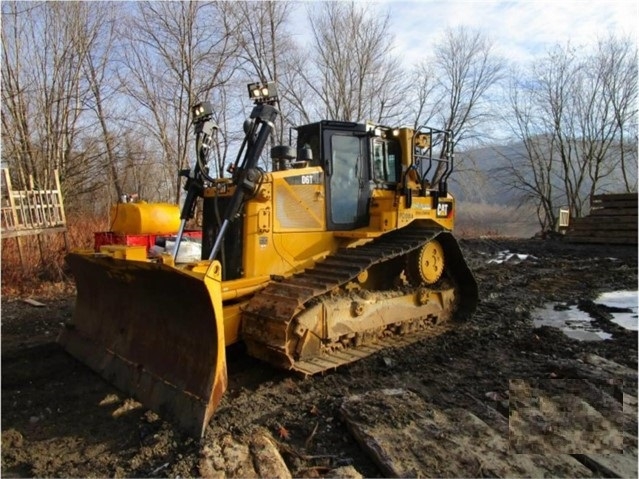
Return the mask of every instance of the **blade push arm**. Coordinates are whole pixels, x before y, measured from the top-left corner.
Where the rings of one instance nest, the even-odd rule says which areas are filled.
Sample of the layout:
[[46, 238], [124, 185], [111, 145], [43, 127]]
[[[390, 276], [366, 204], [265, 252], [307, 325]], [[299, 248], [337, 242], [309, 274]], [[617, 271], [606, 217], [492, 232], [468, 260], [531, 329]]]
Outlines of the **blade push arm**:
[[179, 174], [187, 178], [184, 188], [187, 192], [180, 216], [180, 227], [177, 235], [176, 242], [173, 252], [173, 259], [175, 262], [183, 235], [186, 222], [193, 217], [197, 198], [203, 195], [204, 186], [203, 181], [210, 178], [205, 171], [205, 167], [210, 150], [212, 146], [213, 136], [218, 127], [212, 118], [212, 108], [210, 102], [204, 102], [193, 107], [193, 121], [196, 137], [196, 155], [197, 159], [191, 169], [181, 170]]
[[236, 188], [224, 215], [223, 221], [208, 259], [214, 259], [219, 251], [225, 234], [231, 222], [238, 216], [245, 201], [254, 195], [262, 179], [262, 172], [256, 167], [268, 139], [274, 128], [274, 122], [279, 112], [275, 107], [267, 104], [257, 104], [254, 108], [249, 119], [247, 131], [240, 153], [246, 147], [245, 154], [241, 163], [236, 162], [231, 168], [233, 175], [233, 183]]
[[[229, 170], [232, 174], [233, 183], [236, 188], [224, 214], [222, 223], [209, 258], [214, 259], [221, 247], [222, 241], [230, 223], [238, 216], [245, 201], [254, 195], [262, 179], [262, 172], [257, 168], [257, 164], [270, 135], [275, 127], [274, 122], [280, 112], [273, 106], [278, 100], [275, 85], [272, 81], [264, 84], [256, 83], [248, 85], [249, 96], [255, 103], [253, 110], [245, 125], [246, 134], [236, 160]], [[186, 221], [193, 217], [196, 201], [199, 196], [203, 196], [204, 188], [204, 180], [213, 181], [206, 172], [206, 161], [212, 148], [214, 131], [218, 128], [212, 119], [213, 114], [210, 102], [204, 102], [193, 106], [193, 120], [196, 136], [196, 152], [197, 160], [191, 170], [182, 170], [179, 175], [187, 177], [185, 188], [187, 194], [181, 212], [181, 222], [173, 254], [175, 260], [183, 234]], [[240, 163], [243, 151], [244, 155]]]

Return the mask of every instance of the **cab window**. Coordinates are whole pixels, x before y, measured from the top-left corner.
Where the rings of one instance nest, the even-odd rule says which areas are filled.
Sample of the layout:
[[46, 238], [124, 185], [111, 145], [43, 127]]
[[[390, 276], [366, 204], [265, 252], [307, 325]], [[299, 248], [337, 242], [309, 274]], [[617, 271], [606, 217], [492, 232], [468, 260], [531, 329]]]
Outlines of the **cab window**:
[[372, 157], [373, 165], [373, 179], [379, 182], [394, 183], [398, 181], [400, 162], [399, 146], [398, 142], [378, 139], [373, 140], [373, 153]]
[[361, 166], [360, 139], [352, 136], [332, 135], [332, 174], [330, 178], [331, 198], [331, 216], [334, 223], [341, 224], [349, 224], [354, 222], [358, 216], [358, 194], [360, 182]]

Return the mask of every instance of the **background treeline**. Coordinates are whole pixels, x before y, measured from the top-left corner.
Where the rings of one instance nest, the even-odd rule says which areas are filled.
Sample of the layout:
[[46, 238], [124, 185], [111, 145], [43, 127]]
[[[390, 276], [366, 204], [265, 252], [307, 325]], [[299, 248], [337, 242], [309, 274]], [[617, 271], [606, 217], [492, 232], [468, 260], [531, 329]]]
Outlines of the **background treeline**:
[[511, 65], [498, 55], [488, 32], [461, 27], [441, 30], [435, 42], [423, 45], [424, 58], [416, 65], [402, 63], [402, 52], [394, 49], [389, 14], [378, 6], [343, 2], [2, 2], [2, 7], [2, 161], [19, 184], [31, 175], [39, 188], [51, 188], [53, 170], [59, 171], [68, 212], [102, 216], [123, 194], [136, 194], [144, 200], [179, 202], [182, 192], [177, 170], [187, 167], [193, 156], [189, 110], [197, 101], [211, 100], [220, 131], [215, 153], [216, 173], [223, 175], [226, 164], [234, 160], [249, 106], [245, 84], [258, 80], [277, 80], [282, 110], [274, 141], [287, 143], [291, 126], [323, 119], [370, 120], [389, 125], [424, 125], [454, 129], [460, 194], [466, 202], [532, 207], [540, 228], [553, 226], [560, 206], [569, 206], [574, 216], [585, 214], [592, 193], [637, 191], [637, 45], [629, 38], [611, 35], [584, 46], [559, 45], [527, 65]]

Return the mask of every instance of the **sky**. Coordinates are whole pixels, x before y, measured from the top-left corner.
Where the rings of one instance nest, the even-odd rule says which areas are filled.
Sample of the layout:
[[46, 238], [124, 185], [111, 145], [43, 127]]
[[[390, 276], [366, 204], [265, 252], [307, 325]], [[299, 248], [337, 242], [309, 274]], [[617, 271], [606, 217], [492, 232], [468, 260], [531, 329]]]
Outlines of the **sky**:
[[575, 46], [593, 44], [598, 37], [606, 37], [610, 33], [630, 35], [636, 42], [639, 25], [639, 2], [635, 0], [620, 0], [540, 1], [528, 0], [510, 1], [466, 0], [424, 0], [418, 1], [387, 0], [374, 3], [376, 7], [390, 12], [391, 30], [395, 36], [396, 49], [400, 52], [408, 64], [418, 61], [444, 28], [463, 25], [483, 30], [494, 40], [498, 53], [516, 63], [525, 64], [532, 59], [540, 57], [557, 43], [564, 45], [569, 41]]

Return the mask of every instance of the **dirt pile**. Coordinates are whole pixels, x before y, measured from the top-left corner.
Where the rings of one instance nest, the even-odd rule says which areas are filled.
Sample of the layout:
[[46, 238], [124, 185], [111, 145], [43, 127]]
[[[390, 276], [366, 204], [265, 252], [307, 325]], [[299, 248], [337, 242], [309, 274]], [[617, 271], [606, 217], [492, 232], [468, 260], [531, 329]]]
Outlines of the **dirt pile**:
[[[500, 448], [538, 448], [538, 443], [510, 441], [516, 437], [554, 438], [554, 447], [573, 460], [571, 468], [535, 465], [553, 476], [601, 474], [602, 466], [587, 455], [613, 449], [636, 450], [636, 412], [637, 380], [637, 332], [617, 327], [605, 307], [591, 307], [599, 292], [637, 289], [637, 248], [573, 245], [557, 241], [517, 241], [473, 240], [460, 243], [480, 286], [480, 304], [473, 318], [434, 339], [426, 339], [402, 348], [389, 349], [330, 373], [307, 379], [276, 370], [247, 356], [241, 345], [228, 348], [229, 388], [202, 441], [190, 439], [154, 413], [118, 391], [68, 355], [54, 342], [58, 330], [71, 313], [74, 298], [36, 299], [46, 305], [40, 308], [12, 298], [2, 298], [2, 473], [4, 477], [97, 476], [142, 477], [288, 477], [381, 477], [389, 473], [359, 441], [343, 409], [350, 400], [388, 390], [405, 390], [404, 400], [381, 401], [365, 418], [366, 428], [380, 427], [388, 437], [412, 427], [444, 428], [451, 416], [484, 423], [499, 435]], [[597, 326], [612, 335], [607, 341], [576, 341], [553, 327], [534, 328], [532, 312], [549, 302], [561, 307], [580, 306], [597, 320]], [[533, 423], [540, 411], [550, 418], [562, 409], [586, 412], [590, 406], [601, 416], [590, 432], [609, 431], [609, 437], [596, 452], [561, 438], [568, 427], [552, 430], [562, 422]], [[456, 465], [448, 475], [470, 475], [479, 471], [500, 475], [510, 462], [472, 463], [454, 447], [439, 447], [440, 461]], [[436, 434], [417, 442], [395, 444], [398, 450], [411, 449], [417, 458], [442, 445]], [[588, 363], [587, 358], [599, 358], [621, 367], [616, 370]], [[421, 469], [418, 463], [411, 470], [423, 475], [438, 475], [437, 469]], [[468, 436], [441, 435], [440, 441], [456, 437], [457, 444]], [[423, 418], [427, 408], [438, 412], [431, 419]], [[489, 434], [477, 422], [477, 434]], [[524, 395], [521, 391], [536, 391], [536, 396]]]

